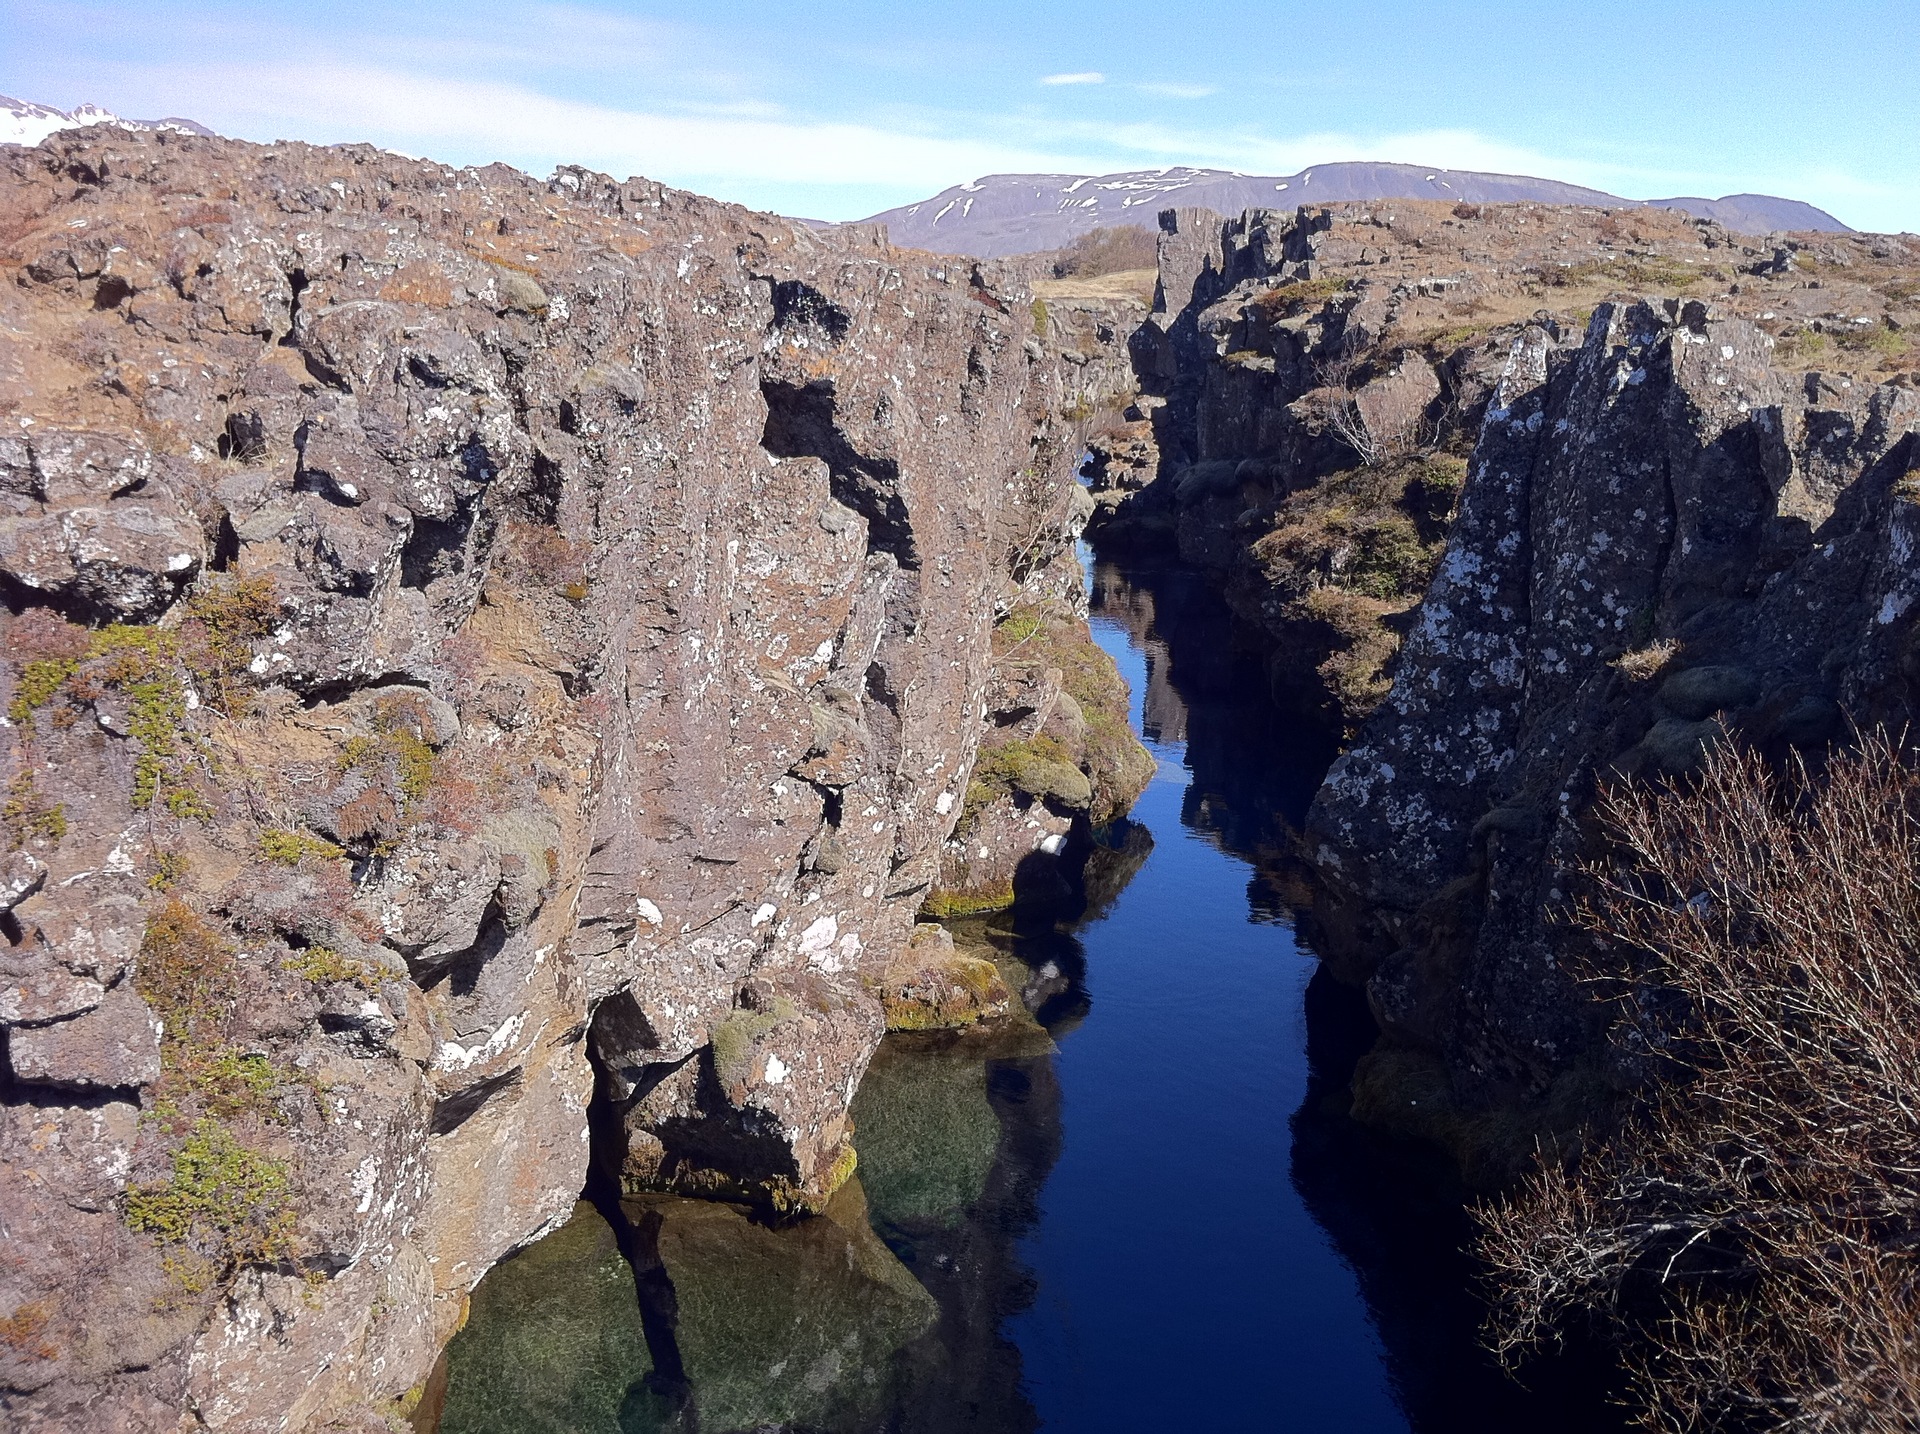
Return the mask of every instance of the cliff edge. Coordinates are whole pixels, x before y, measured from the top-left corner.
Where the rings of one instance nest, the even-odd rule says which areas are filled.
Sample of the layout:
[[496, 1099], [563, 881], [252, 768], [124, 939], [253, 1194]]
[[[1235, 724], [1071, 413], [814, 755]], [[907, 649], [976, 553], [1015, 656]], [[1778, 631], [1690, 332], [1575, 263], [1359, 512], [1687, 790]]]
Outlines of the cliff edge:
[[728, 1195], [779, 1219], [822, 1207], [854, 1163], [848, 1105], [884, 1027], [880, 979], [908, 941], [964, 802], [996, 675], [995, 624], [1026, 602], [1085, 632], [1073, 540], [1083, 519], [1063, 362], [1035, 335], [1026, 292], [987, 267], [892, 250], [873, 229], [818, 231], [650, 184], [565, 168], [543, 183], [503, 167], [461, 170], [382, 153], [92, 128], [0, 153], [0, 707], [7, 714], [0, 1122], [0, 1389], [18, 1429], [374, 1427], [407, 1407], [485, 1270], [569, 1216], [594, 1151], [629, 1188]]

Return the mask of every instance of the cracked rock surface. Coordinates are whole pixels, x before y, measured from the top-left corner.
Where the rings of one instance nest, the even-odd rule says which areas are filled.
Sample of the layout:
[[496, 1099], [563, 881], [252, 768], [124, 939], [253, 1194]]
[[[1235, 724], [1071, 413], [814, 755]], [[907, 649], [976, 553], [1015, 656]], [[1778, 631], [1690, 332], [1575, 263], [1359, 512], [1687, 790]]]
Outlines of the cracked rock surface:
[[[855, 1162], [847, 1107], [886, 1023], [882, 1002], [961, 813], [996, 682], [995, 620], [1034, 604], [1085, 638], [1072, 540], [1084, 518], [1065, 378], [1011, 272], [891, 249], [874, 229], [822, 232], [653, 185], [565, 168], [546, 181], [377, 153], [98, 129], [0, 152], [0, 553], [7, 750], [0, 1005], [8, 1057], [0, 1100], [0, 1396], [10, 1426], [30, 1430], [369, 1427], [406, 1409], [484, 1272], [570, 1215], [586, 1174], [596, 1065], [621, 1138], [606, 1152], [627, 1187], [725, 1195], [788, 1216], [825, 1208]], [[1063, 811], [1107, 779], [1085, 743]]]
[[1706, 744], [1735, 737], [1779, 758], [1819, 752], [1851, 723], [1905, 725], [1914, 709], [1920, 397], [1909, 387], [1786, 369], [1764, 331], [1699, 301], [1602, 303], [1585, 332], [1560, 341], [1536, 327], [1517, 338], [1487, 410], [1444, 556], [1391, 670], [1393, 689], [1328, 775], [1308, 821], [1308, 846], [1328, 886], [1318, 914], [1331, 947], [1371, 972], [1367, 989], [1390, 1042], [1438, 1056], [1466, 1107], [1554, 1099], [1555, 1085], [1595, 1058], [1598, 1010], [1566, 973], [1580, 934], [1566, 919], [1573, 865], [1591, 846], [1590, 802], [1602, 781], [1684, 779]]

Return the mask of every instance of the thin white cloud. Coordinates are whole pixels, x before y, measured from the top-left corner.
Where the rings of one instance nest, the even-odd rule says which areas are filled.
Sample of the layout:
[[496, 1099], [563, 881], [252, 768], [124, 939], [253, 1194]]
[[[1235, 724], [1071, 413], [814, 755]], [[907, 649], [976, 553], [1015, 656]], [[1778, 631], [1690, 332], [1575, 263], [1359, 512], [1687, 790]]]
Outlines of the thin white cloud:
[[1169, 83], [1142, 83], [1135, 87], [1142, 92], [1164, 97], [1183, 99], [1196, 99], [1207, 98], [1220, 92], [1218, 86]]
[[1102, 161], [1031, 146], [899, 132], [862, 124], [788, 120], [710, 113], [649, 113], [556, 98], [513, 84], [322, 64], [223, 71], [215, 78], [204, 68], [176, 78], [183, 91], [191, 81], [213, 101], [196, 112], [215, 128], [262, 138], [297, 137], [327, 142], [363, 139], [465, 163], [502, 159], [536, 170], [571, 161], [623, 175], [638, 173], [684, 185], [722, 181], [929, 186], [929, 193], [956, 179], [994, 172], [1079, 172]]
[[1051, 86], [1091, 85], [1105, 83], [1106, 76], [1102, 72], [1087, 71], [1058, 73], [1042, 77], [1040, 83]]

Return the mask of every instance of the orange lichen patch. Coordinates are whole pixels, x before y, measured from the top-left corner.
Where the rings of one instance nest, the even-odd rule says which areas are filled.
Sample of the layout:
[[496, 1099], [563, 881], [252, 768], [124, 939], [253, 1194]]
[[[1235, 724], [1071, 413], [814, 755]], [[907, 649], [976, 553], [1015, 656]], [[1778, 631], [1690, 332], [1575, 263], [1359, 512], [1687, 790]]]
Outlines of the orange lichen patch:
[[484, 262], [497, 267], [517, 272], [537, 279], [541, 275], [537, 265], [512, 259], [497, 253], [478, 250], [469, 250], [473, 255]]
[[636, 234], [617, 233], [609, 237], [608, 242], [612, 248], [630, 257], [636, 257], [654, 248], [654, 241]]
[[52, 1317], [44, 1300], [20, 1304], [12, 1314], [0, 1320], [0, 1345], [18, 1354], [35, 1359], [54, 1359], [60, 1351], [43, 1337]]
[[386, 301], [410, 303], [439, 308], [448, 307], [452, 301], [452, 288], [445, 274], [436, 266], [419, 262], [409, 262], [401, 267], [379, 290], [379, 297]]

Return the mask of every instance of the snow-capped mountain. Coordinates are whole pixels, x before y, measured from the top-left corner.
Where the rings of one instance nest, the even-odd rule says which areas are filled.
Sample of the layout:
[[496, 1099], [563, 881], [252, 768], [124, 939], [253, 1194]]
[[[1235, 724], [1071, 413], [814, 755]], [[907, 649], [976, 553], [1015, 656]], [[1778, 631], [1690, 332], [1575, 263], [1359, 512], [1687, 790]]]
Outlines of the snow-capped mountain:
[[0, 95], [0, 144], [35, 145], [56, 131], [98, 124], [111, 124], [133, 130], [160, 130], [207, 135], [214, 132], [192, 121], [176, 117], [148, 120], [127, 119], [92, 104], [85, 104], [69, 111]]
[[1152, 228], [1159, 209], [1196, 206], [1235, 216], [1247, 208], [1287, 208], [1313, 201], [1435, 199], [1474, 203], [1533, 202], [1626, 208], [1643, 204], [1678, 209], [1720, 221], [1738, 232], [1764, 233], [1782, 230], [1847, 231], [1846, 224], [1802, 201], [1759, 195], [1633, 201], [1590, 188], [1538, 178], [1381, 163], [1339, 163], [1314, 167], [1289, 176], [1254, 176], [1222, 170], [1177, 167], [1103, 175], [994, 175], [950, 188], [928, 199], [872, 216], [870, 222], [886, 223], [894, 243], [935, 251], [988, 257], [1058, 248], [1088, 229], [1125, 223]]

